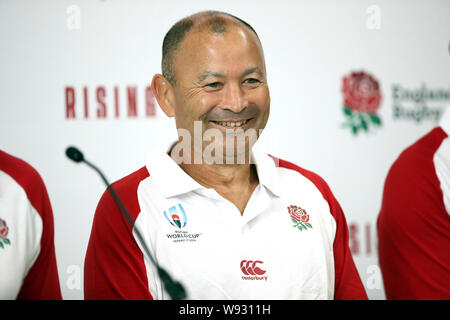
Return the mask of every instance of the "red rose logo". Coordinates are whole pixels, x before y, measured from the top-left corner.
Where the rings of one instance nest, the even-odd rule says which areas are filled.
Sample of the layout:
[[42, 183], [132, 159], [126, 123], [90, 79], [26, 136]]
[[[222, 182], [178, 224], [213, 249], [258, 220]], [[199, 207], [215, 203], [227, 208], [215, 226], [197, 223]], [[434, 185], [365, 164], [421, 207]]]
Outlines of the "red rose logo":
[[308, 222], [309, 220], [309, 216], [306, 212], [306, 211], [299, 207], [295, 206], [291, 205], [293, 206], [288, 207], [288, 210], [290, 214], [293, 219], [299, 222]]
[[10, 245], [10, 241], [7, 237], [9, 232], [9, 229], [7, 225], [6, 226], [6, 221], [5, 221], [2, 219], [0, 219], [0, 248], [4, 248], [4, 245]]
[[356, 72], [343, 78], [343, 84], [342, 91], [344, 95], [344, 104], [350, 109], [356, 111], [368, 113], [375, 113], [379, 109], [381, 101], [381, 95], [378, 82], [370, 75], [363, 72]]
[[381, 126], [381, 119], [376, 113], [380, 107], [382, 98], [378, 81], [372, 76], [364, 72], [355, 72], [343, 77], [342, 89], [344, 104], [344, 113], [347, 117], [347, 122], [342, 125], [351, 127], [353, 133], [356, 134], [361, 129], [367, 132], [371, 123], [377, 126]]
[[296, 227], [300, 230], [311, 228], [312, 228], [312, 224], [308, 223], [310, 218], [306, 211], [298, 206], [292, 205], [287, 208], [292, 220], [294, 223], [294, 227]]
[[9, 229], [6, 224], [6, 222], [4, 220], [0, 219], [0, 239], [3, 239], [7, 237], [9, 230]]

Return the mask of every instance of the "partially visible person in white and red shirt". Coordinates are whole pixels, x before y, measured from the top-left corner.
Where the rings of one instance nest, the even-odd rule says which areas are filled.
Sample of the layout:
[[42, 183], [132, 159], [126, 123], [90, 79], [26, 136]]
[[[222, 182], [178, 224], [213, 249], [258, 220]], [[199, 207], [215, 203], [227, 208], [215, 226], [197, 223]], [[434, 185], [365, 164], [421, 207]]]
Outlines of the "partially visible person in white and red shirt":
[[42, 178], [36, 170], [24, 161], [0, 150], [0, 284], [0, 299], [58, 300], [62, 299], [57, 269], [54, 244], [54, 226], [52, 209], [47, 191]]
[[391, 168], [386, 179], [381, 210], [378, 218], [379, 256], [379, 261], [382, 272], [387, 299], [450, 299], [450, 143], [449, 136], [450, 130], [450, 109], [447, 109], [439, 125], [402, 152]]

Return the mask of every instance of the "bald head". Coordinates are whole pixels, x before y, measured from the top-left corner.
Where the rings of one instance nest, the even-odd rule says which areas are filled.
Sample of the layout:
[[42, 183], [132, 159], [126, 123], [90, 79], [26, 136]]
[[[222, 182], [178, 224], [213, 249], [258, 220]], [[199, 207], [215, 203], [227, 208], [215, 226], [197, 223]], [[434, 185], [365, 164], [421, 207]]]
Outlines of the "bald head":
[[246, 22], [228, 13], [216, 11], [203, 11], [187, 17], [174, 24], [164, 37], [162, 59], [162, 73], [167, 80], [174, 86], [176, 82], [173, 65], [173, 58], [183, 40], [184, 40], [189, 32], [208, 32], [219, 35], [225, 34], [231, 26], [237, 26], [251, 30], [259, 40], [259, 38], [255, 30]]

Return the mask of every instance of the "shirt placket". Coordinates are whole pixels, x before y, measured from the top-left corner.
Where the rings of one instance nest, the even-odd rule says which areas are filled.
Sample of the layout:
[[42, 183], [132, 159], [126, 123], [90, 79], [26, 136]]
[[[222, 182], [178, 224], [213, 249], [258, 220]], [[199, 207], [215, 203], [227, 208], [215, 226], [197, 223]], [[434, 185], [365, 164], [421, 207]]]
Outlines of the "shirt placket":
[[245, 233], [250, 231], [250, 222], [252, 221], [262, 213], [269, 207], [270, 203], [270, 198], [265, 187], [260, 184], [257, 187], [248, 202], [243, 214], [241, 218], [241, 233]]

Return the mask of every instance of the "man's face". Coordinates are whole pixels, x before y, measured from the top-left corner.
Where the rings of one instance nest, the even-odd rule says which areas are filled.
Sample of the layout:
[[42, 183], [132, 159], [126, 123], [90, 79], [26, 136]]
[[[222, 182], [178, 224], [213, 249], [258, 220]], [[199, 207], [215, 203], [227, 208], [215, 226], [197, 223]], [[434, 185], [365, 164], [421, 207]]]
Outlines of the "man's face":
[[[244, 27], [238, 27], [230, 24], [225, 33], [219, 35], [206, 31], [195, 31], [189, 32], [181, 44], [173, 60], [173, 66], [176, 82], [174, 89], [175, 95], [175, 115], [177, 128], [187, 129], [194, 138], [194, 122], [198, 128], [201, 123], [202, 135], [208, 130], [213, 129], [223, 134], [223, 141], [214, 141], [221, 144], [224, 155], [230, 144], [226, 137], [235, 136], [246, 132], [253, 131], [257, 134], [264, 128], [268, 120], [270, 105], [270, 97], [266, 77], [266, 73], [263, 53], [260, 43], [255, 35]], [[234, 151], [248, 154], [252, 144], [247, 138], [244, 149]], [[202, 145], [202, 150], [212, 142], [204, 141]]]

